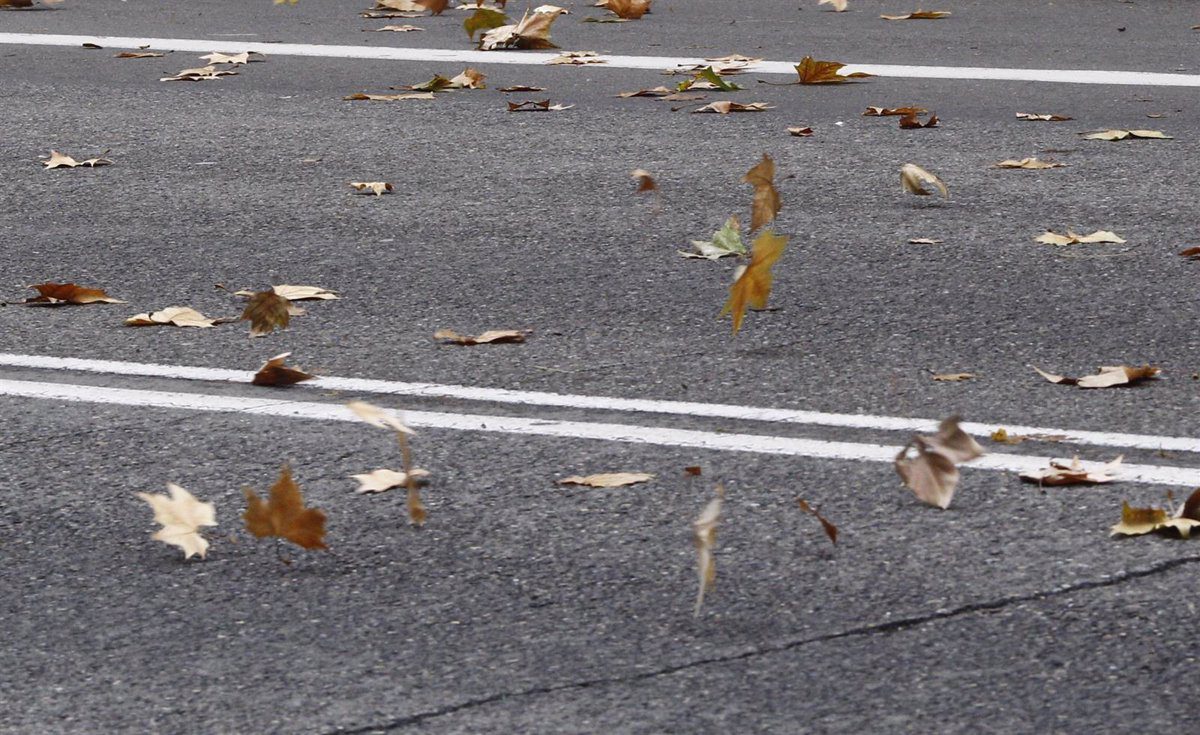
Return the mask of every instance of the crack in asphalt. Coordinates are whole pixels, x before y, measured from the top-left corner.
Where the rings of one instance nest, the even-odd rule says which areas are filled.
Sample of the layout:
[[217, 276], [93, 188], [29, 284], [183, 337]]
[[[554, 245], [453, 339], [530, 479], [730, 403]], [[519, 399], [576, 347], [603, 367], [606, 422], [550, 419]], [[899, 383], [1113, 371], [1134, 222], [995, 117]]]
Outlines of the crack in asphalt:
[[498, 693], [397, 718], [385, 723], [350, 729], [335, 728], [323, 735], [364, 735], [393, 731], [430, 720], [505, 700], [603, 686], [634, 683], [710, 665], [739, 661], [794, 650], [805, 646], [853, 637], [899, 632], [935, 622], [983, 612], [990, 612], [1026, 602], [1036, 602], [1078, 592], [1115, 586], [1200, 562], [1199, 555], [1168, 560], [1142, 569], [1124, 572], [1101, 579], [1083, 581], [1046, 591], [1039, 591], [956, 607], [884, 622], [866, 625], [828, 634], [790, 640], [741, 652], [704, 658], [630, 675], [602, 677], [555, 685]]

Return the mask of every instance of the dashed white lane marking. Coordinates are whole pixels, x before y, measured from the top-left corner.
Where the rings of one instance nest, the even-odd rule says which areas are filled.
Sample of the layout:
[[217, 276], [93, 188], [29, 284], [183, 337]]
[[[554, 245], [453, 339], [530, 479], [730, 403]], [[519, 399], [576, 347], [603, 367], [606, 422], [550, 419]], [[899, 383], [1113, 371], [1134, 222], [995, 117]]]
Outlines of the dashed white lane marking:
[[[144, 47], [163, 50], [207, 53], [216, 50], [257, 52], [269, 55], [481, 64], [545, 65], [556, 53], [452, 49], [248, 42], [222, 40], [100, 36], [29, 33], [0, 33], [0, 44], [56, 46], [79, 46], [90, 43], [110, 48], [134, 49]], [[1200, 75], [1112, 70], [1075, 70], [929, 66], [850, 63], [844, 73], [863, 72], [883, 77], [1044, 82], [1152, 86], [1200, 87]], [[660, 69], [709, 63], [700, 58], [615, 55], [603, 55], [605, 63], [587, 68]], [[761, 61], [749, 68], [753, 73], [793, 75], [796, 61]]]
[[[797, 424], [868, 430], [919, 432], [936, 430], [937, 420], [864, 414], [846, 414], [708, 403], [577, 395], [441, 384], [333, 377], [320, 377], [298, 384], [299, 388], [460, 400], [552, 407]], [[116, 375], [249, 384], [254, 372], [214, 368], [5, 353], [0, 353], [0, 366], [87, 372]], [[986, 437], [1002, 426], [1010, 433], [1063, 436], [1065, 442], [1098, 446], [1184, 452], [1200, 452], [1200, 438], [1163, 436], [1078, 430], [993, 423], [967, 422], [962, 425], [966, 432]]]
[[[610, 441], [663, 446], [854, 461], [891, 462], [900, 447], [752, 434], [737, 434], [629, 425], [421, 411], [395, 412], [412, 427]], [[0, 395], [38, 399], [181, 410], [330, 421], [362, 421], [341, 404], [246, 398], [208, 394], [108, 388], [85, 385], [0, 379]], [[1200, 469], [1135, 464], [1121, 467], [1121, 480], [1167, 485], [1188, 486], [1200, 485]], [[1013, 454], [990, 454], [964, 465], [969, 468], [1016, 472], [1034, 471], [1048, 466], [1048, 457]], [[1088, 469], [1100, 469], [1101, 463], [1086, 462]]]

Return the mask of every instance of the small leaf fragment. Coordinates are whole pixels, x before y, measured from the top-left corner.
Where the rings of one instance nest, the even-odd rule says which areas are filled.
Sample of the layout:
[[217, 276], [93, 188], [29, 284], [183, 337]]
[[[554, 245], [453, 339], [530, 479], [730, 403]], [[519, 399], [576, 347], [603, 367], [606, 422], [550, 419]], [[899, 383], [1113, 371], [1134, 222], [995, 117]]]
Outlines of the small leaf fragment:
[[1031, 472], [1020, 473], [1020, 479], [1027, 482], [1032, 482], [1047, 486], [1061, 486], [1103, 484], [1110, 483], [1117, 479], [1115, 475], [1124, 457], [1119, 456], [1096, 470], [1087, 470], [1076, 456], [1069, 465], [1052, 459], [1048, 468]]
[[201, 527], [216, 526], [214, 505], [209, 502], [201, 502], [185, 489], [172, 483], [166, 485], [171, 496], [138, 493], [139, 497], [150, 505], [154, 512], [154, 521], [162, 524], [162, 528], [154, 533], [151, 538], [184, 550], [186, 560], [195, 554], [204, 559], [210, 543], [198, 533]]
[[252, 378], [251, 384], [261, 386], [285, 386], [312, 379], [315, 376], [300, 369], [287, 366], [284, 361], [293, 353], [285, 352], [268, 359], [259, 369]]
[[893, 21], [902, 20], [921, 20], [938, 19], [950, 16], [951, 11], [928, 11], [919, 9], [909, 13], [898, 15], [880, 15], [882, 19]]
[[813, 134], [813, 129], [810, 127], [801, 127], [797, 126], [795, 127], [788, 127], [787, 132], [794, 137], [811, 137]]
[[548, 65], [578, 65], [601, 64], [608, 63], [605, 59], [600, 58], [596, 52], [592, 51], [569, 51], [563, 53], [556, 57], [552, 58], [545, 63]]
[[492, 330], [486, 331], [476, 336], [463, 335], [448, 329], [444, 329], [436, 331], [433, 338], [443, 342], [457, 344], [463, 346], [471, 346], [489, 343], [524, 343], [528, 332], [521, 330]]
[[933, 113], [926, 122], [922, 123], [918, 118], [917, 114], [911, 113], [900, 117], [898, 124], [899, 128], [904, 129], [915, 129], [939, 127], [939, 118]]
[[360, 193], [372, 193], [376, 196], [380, 196], [386, 193], [391, 193], [394, 188], [393, 184], [389, 182], [349, 182], [349, 186], [353, 188]]
[[910, 238], [907, 242], [910, 244], [916, 244], [931, 245], [942, 244], [944, 241], [940, 239], [928, 238]]
[[409, 24], [405, 24], [401, 25], [386, 25], [382, 27], [374, 29], [369, 29], [375, 32], [411, 32], [422, 31], [425, 29]]
[[817, 5], [821, 5], [830, 4], [835, 12], [844, 12], [847, 8], [847, 0], [819, 0]]
[[931, 375], [932, 379], [939, 382], [961, 382], [975, 379], [977, 375], [967, 372], [961, 372], [959, 373], [943, 373], [945, 374], [936, 373]]
[[933, 186], [941, 193], [943, 197], [948, 199], [948, 190], [945, 184], [935, 174], [914, 164], [909, 163], [902, 165], [901, 174], [901, 182], [904, 190], [915, 195], [930, 195], [934, 193], [924, 188], [924, 184], [928, 183]]
[[558, 485], [579, 485], [597, 488], [612, 488], [648, 482], [654, 479], [655, 475], [646, 473], [638, 473], [625, 472], [621, 473], [604, 473], [585, 476], [570, 476], [557, 481]]
[[165, 54], [160, 52], [138, 52], [127, 51], [114, 54], [114, 58], [133, 59], [156, 58], [164, 57]]
[[1177, 253], [1180, 256], [1192, 260], [1200, 260], [1200, 247], [1191, 247]]
[[1007, 159], [994, 164], [998, 168], [1039, 170], [1057, 168], [1066, 166], [1064, 164], [1051, 161], [1043, 161], [1035, 157], [1027, 157], [1022, 159]]
[[648, 171], [639, 168], [631, 172], [631, 176], [638, 181], [638, 187], [634, 193], [640, 193], [648, 191], [657, 191], [658, 187], [654, 179], [652, 174]]

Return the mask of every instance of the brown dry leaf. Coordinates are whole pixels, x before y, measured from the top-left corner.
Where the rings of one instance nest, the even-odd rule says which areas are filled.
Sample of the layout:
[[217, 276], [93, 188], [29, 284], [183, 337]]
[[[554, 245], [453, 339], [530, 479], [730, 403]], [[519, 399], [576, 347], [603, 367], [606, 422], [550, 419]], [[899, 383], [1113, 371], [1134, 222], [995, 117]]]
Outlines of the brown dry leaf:
[[389, 182], [348, 182], [350, 186], [360, 193], [372, 193], [377, 196], [392, 192], [394, 188], [393, 184]]
[[813, 134], [813, 129], [810, 127], [798, 127], [788, 127], [787, 132], [794, 137], [811, 137]]
[[672, 94], [672, 90], [664, 86], [660, 86], [655, 88], [645, 89], [632, 92], [622, 92], [616, 96], [620, 98], [645, 97], [666, 97]]
[[498, 91], [506, 93], [525, 92], [533, 92], [544, 91], [544, 88], [526, 85], [515, 85], [499, 89]]
[[84, 287], [71, 283], [62, 284], [51, 282], [29, 286], [39, 291], [39, 296], [26, 299], [21, 303], [33, 305], [82, 305], [96, 303], [127, 303], [109, 296], [104, 290]]
[[250, 298], [240, 318], [251, 322], [250, 336], [255, 337], [265, 336], [272, 333], [276, 329], [283, 329], [287, 327], [291, 316], [290, 300], [279, 296], [273, 289], [254, 293]]
[[434, 333], [434, 340], [466, 346], [490, 343], [521, 343], [525, 342], [527, 331], [519, 330], [492, 330], [486, 331], [476, 336], [463, 335], [448, 329], [442, 329]]
[[354, 93], [343, 98], [344, 100], [357, 101], [391, 101], [414, 100], [432, 100], [436, 98], [433, 92], [425, 92], [423, 93], [382, 94]]
[[415, 0], [416, 4], [429, 11], [434, 16], [439, 15], [446, 9], [449, 3], [449, 0]]
[[45, 169], [85, 167], [94, 167], [112, 164], [112, 160], [100, 156], [82, 161], [77, 161], [73, 158], [55, 150], [51, 150], [48, 159], [42, 162]]
[[375, 32], [408, 32], [423, 31], [424, 29], [419, 27], [407, 24], [401, 25], [386, 25], [382, 27], [374, 29], [364, 29], [364, 31], [371, 30]]
[[693, 542], [697, 556], [698, 590], [693, 616], [699, 617], [706, 593], [715, 585], [716, 570], [713, 552], [716, 541], [716, 530], [723, 504], [724, 488], [721, 484], [716, 486], [716, 495], [705, 507], [693, 522]]
[[764, 153], [761, 161], [746, 173], [743, 178], [743, 182], [751, 184], [754, 190], [752, 205], [752, 216], [749, 234], [775, 219], [782, 206], [781, 199], [774, 185], [775, 168], [773, 160], [770, 156]]
[[425, 10], [425, 6], [416, 0], [376, 0], [374, 8], [392, 10], [403, 12], [421, 12]]
[[1021, 159], [1009, 159], [996, 163], [994, 167], [1010, 169], [1019, 169], [1040, 170], [1064, 167], [1066, 164], [1050, 161], [1043, 161], [1035, 157], [1028, 157]]
[[575, 105], [550, 104], [549, 100], [534, 101], [528, 100], [519, 103], [507, 102], [509, 112], [540, 111], [558, 111], [570, 109]]
[[961, 382], [973, 379], [977, 377], [977, 375], [971, 373], [963, 372], [961, 373], [931, 374], [932, 380], [940, 382]]
[[1112, 141], [1116, 141], [1128, 139], [1172, 139], [1171, 136], [1167, 136], [1160, 131], [1154, 130], [1129, 130], [1111, 129], [1109, 130], [1087, 133], [1081, 133], [1085, 139]]
[[279, 478], [269, 491], [269, 500], [265, 502], [251, 489], [245, 487], [244, 491], [248, 506], [243, 516], [247, 530], [257, 538], [274, 536], [285, 539], [306, 549], [326, 549], [323, 539], [325, 532], [325, 514], [318, 509], [305, 507], [300, 491], [291, 474], [289, 466], [285, 463], [281, 470]]
[[215, 320], [206, 317], [201, 313], [189, 307], [170, 307], [156, 312], [138, 314], [125, 320], [126, 326], [156, 326], [169, 325], [183, 327], [209, 328], [215, 325]]
[[1049, 373], [1031, 365], [1036, 372], [1051, 383], [1067, 385], [1076, 385], [1082, 388], [1104, 388], [1117, 386], [1132, 385], [1145, 380], [1157, 378], [1161, 372], [1160, 368], [1145, 365], [1140, 367], [1118, 366], [1101, 366], [1096, 374], [1075, 378]]
[[942, 244], [944, 241], [940, 239], [926, 238], [912, 238], [907, 241], [910, 244], [916, 244], [931, 245]]
[[743, 269], [730, 288], [730, 296], [719, 316], [732, 314], [734, 336], [739, 331], [747, 308], [764, 309], [771, 291], [772, 281], [771, 269], [781, 256], [788, 240], [786, 236], [777, 235], [769, 230], [764, 230], [753, 243], [750, 264]]
[[171, 545], [175, 545], [185, 552], [185, 560], [194, 555], [205, 558], [209, 542], [199, 534], [199, 528], [216, 526], [214, 504], [207, 502], [201, 502], [185, 489], [171, 482], [166, 485], [171, 496], [137, 493], [139, 497], [149, 504], [154, 512], [154, 521], [162, 524], [162, 528], [155, 532], [150, 538]]
[[1068, 121], [1073, 119], [1072, 117], [1063, 115], [1053, 114], [1023, 113], [1019, 111], [1016, 115], [1017, 120], [1034, 121], [1048, 121], [1055, 122]]
[[220, 64], [243, 65], [253, 62], [261, 62], [266, 60], [265, 56], [256, 52], [244, 52], [237, 54], [226, 54], [218, 52], [213, 52], [209, 54], [199, 57], [210, 65]]
[[160, 81], [208, 81], [215, 80], [221, 77], [236, 75], [239, 73], [231, 70], [219, 70], [214, 66], [211, 65], [199, 68], [192, 68], [182, 70], [173, 76], [160, 78]]
[[547, 61], [546, 65], [577, 65], [604, 64], [607, 60], [600, 58], [596, 52], [590, 51], [573, 51], [569, 52], [565, 52]]
[[932, 128], [939, 126], [939, 119], [935, 114], [931, 114], [930, 118], [924, 123], [919, 120], [916, 114], [908, 114], [901, 117], [898, 122], [900, 129], [907, 129]]
[[571, 476], [559, 480], [557, 484], [564, 485], [579, 485], [597, 488], [612, 488], [652, 481], [656, 475], [645, 473], [635, 473], [625, 472], [623, 473], [606, 473], [583, 476]]
[[462, 72], [449, 80], [451, 89], [483, 89], [487, 87], [484, 83], [486, 75], [472, 68], [467, 68]]
[[847, 0], [819, 0], [818, 5], [830, 4], [835, 12], [844, 12], [847, 8]]
[[837, 62], [816, 60], [809, 56], [805, 56], [795, 68], [799, 77], [797, 84], [822, 84], [845, 83], [857, 78], [866, 78], [874, 75], [859, 72], [843, 75], [839, 71], [847, 65]]
[[639, 19], [650, 10], [651, 0], [604, 0], [595, 4], [599, 7], [604, 7], [614, 13], [620, 18], [624, 20], [634, 20]]
[[1127, 501], [1123, 501], [1122, 521], [1112, 527], [1110, 535], [1141, 535], [1156, 531], [1172, 531], [1182, 538], [1189, 538], [1192, 528], [1200, 524], [1200, 489], [1196, 489], [1177, 511], [1159, 508], [1135, 508], [1130, 506]]
[[951, 11], [927, 11], [919, 9], [915, 11], [901, 15], [880, 15], [882, 19], [890, 20], [894, 21], [899, 20], [926, 19], [940, 19], [951, 15]]
[[959, 472], [956, 465], [982, 456], [984, 452], [977, 442], [959, 427], [959, 417], [950, 417], [941, 422], [937, 434], [931, 438], [917, 435], [897, 454], [893, 466], [906, 484], [922, 502], [945, 509], [949, 507], [959, 478]]
[[763, 111], [774, 108], [766, 103], [752, 103], [744, 104], [723, 100], [711, 103], [705, 106], [692, 111], [694, 113], [708, 113], [727, 114], [731, 112], [744, 112]]
[[157, 58], [164, 57], [165, 53], [155, 52], [136, 52], [127, 51], [114, 54], [114, 58], [136, 59], [153, 58]]
[[[351, 475], [351, 477], [359, 482], [359, 487], [354, 491], [359, 494], [372, 494], [381, 493], [396, 487], [407, 486], [409, 479], [408, 473], [387, 469], [378, 469], [368, 473]], [[424, 483], [430, 474], [426, 469], [414, 468], [410, 474], [418, 484]]]
[[933, 186], [941, 193], [943, 197], [948, 199], [948, 190], [945, 184], [935, 174], [914, 164], [909, 163], [903, 165], [901, 171], [901, 182], [904, 190], [915, 195], [932, 195], [932, 192], [923, 187], [927, 183]]
[[832, 543], [836, 546], [838, 534], [838, 527], [829, 521], [805, 500], [798, 498], [798, 506], [802, 511], [815, 517], [821, 524], [825, 533]]
[[1061, 442], [1067, 439], [1068, 435], [1050, 434], [1042, 434], [1038, 433], [1025, 435], [1011, 434], [1003, 427], [999, 427], [990, 435], [990, 439], [994, 442], [1015, 445], [1027, 441]]
[[368, 403], [360, 401], [351, 401], [346, 406], [360, 418], [374, 426], [393, 431], [401, 451], [406, 490], [406, 504], [410, 522], [419, 529], [423, 525], [427, 517], [427, 509], [422, 500], [417, 480], [419, 471], [413, 467], [411, 448], [407, 436], [415, 434], [393, 413]]
[[1049, 230], [1034, 240], [1039, 243], [1058, 246], [1081, 244], [1106, 243], [1123, 244], [1127, 241], [1111, 231], [1095, 231], [1087, 235], [1080, 235], [1068, 229], [1066, 235], [1059, 235]]
[[398, 12], [383, 10], [367, 10], [360, 13], [361, 17], [369, 19], [389, 19], [402, 18], [406, 19], [423, 17], [423, 13], [417, 12]]
[[487, 31], [480, 37], [479, 48], [483, 50], [493, 50], [507, 48], [530, 49], [540, 49], [559, 48], [549, 39], [550, 27], [560, 12], [526, 12], [521, 21], [516, 24], [500, 26]]
[[6, 9], [4, 10], [30, 8], [34, 5], [33, 0], [0, 0], [0, 9]]
[[1099, 468], [1092, 470], [1085, 469], [1077, 456], [1068, 464], [1051, 459], [1049, 467], [1035, 472], [1020, 473], [1020, 479], [1027, 482], [1033, 482], [1046, 486], [1061, 486], [1103, 484], [1112, 482], [1117, 479], [1114, 473], [1118, 471], [1124, 457], [1120, 456]]
[[630, 173], [632, 177], [639, 182], [635, 193], [640, 193], [648, 191], [657, 191], [658, 187], [651, 173], [643, 169], [636, 169]]
[[926, 109], [913, 106], [905, 106], [896, 108], [874, 107], [868, 107], [862, 116], [901, 116], [920, 115], [928, 112]]
[[306, 372], [299, 368], [295, 368], [285, 365], [285, 361], [293, 353], [285, 352], [268, 359], [259, 369], [252, 378], [252, 384], [260, 386], [286, 386], [311, 379], [315, 376]]
[[1192, 260], [1200, 260], [1200, 247], [1191, 247], [1177, 253], [1178, 255]]

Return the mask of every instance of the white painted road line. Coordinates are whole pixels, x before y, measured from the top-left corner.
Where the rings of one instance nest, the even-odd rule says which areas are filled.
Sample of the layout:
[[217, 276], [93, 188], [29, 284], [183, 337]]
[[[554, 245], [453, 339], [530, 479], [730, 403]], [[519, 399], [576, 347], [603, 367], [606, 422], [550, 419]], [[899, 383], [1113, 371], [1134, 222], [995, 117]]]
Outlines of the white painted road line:
[[[809, 425], [866, 430], [928, 432], [936, 429], [938, 421], [929, 419], [857, 414], [845, 414], [708, 403], [576, 395], [439, 384], [331, 377], [322, 377], [296, 385], [301, 388], [387, 395], [451, 399], [564, 408], [658, 414]], [[214, 368], [0, 353], [0, 366], [87, 372], [102, 374], [248, 384], [254, 372]], [[961, 425], [968, 433], [985, 438], [1002, 426], [1011, 434], [1035, 434], [1065, 436], [1064, 442], [1096, 446], [1184, 452], [1200, 452], [1200, 438], [1163, 436], [1078, 430], [995, 423], [966, 422]]]
[[[207, 53], [215, 50], [259, 52], [266, 55], [480, 64], [544, 65], [558, 54], [550, 53], [456, 49], [351, 46], [290, 43], [236, 42], [225, 39], [217, 40], [19, 33], [0, 33], [0, 44], [47, 46], [79, 46], [90, 43], [108, 48], [135, 49], [146, 47], [156, 50]], [[863, 72], [883, 77], [979, 80], [1153, 86], [1200, 87], [1200, 75], [1110, 70], [1072, 70], [929, 66], [848, 63], [844, 73]], [[612, 55], [603, 55], [605, 63], [587, 68], [661, 69], [710, 63], [701, 58]], [[753, 73], [794, 75], [796, 61], [762, 61], [749, 68]]]
[[[629, 425], [421, 411], [394, 412], [411, 427], [503, 433], [575, 439], [584, 439], [700, 449], [880, 463], [892, 462], [900, 447], [752, 434], [734, 434]], [[260, 399], [207, 394], [107, 388], [85, 385], [0, 379], [0, 395], [47, 400], [302, 419], [356, 422], [362, 421], [342, 404]], [[1200, 486], [1200, 469], [1133, 464], [1123, 465], [1117, 476], [1127, 481], [1178, 486]], [[966, 468], [1015, 472], [1031, 472], [1047, 467], [1051, 458], [1016, 454], [990, 454], [966, 464]], [[1087, 469], [1100, 469], [1102, 463], [1084, 462]]]

